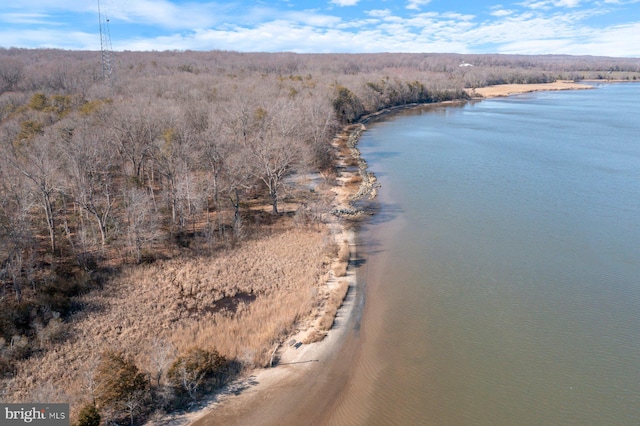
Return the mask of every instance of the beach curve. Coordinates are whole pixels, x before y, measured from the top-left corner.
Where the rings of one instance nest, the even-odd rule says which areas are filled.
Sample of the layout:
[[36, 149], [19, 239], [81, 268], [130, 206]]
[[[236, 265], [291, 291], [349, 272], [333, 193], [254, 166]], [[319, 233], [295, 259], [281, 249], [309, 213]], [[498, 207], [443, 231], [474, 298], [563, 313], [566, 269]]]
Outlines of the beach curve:
[[[347, 275], [339, 280], [348, 280], [349, 292], [337, 314], [334, 326], [321, 341], [302, 345], [284, 344], [278, 348], [278, 363], [272, 368], [254, 370], [251, 374], [226, 386], [222, 391], [212, 397], [203, 408], [193, 412], [174, 415], [154, 424], [173, 426], [191, 425], [195, 426], [260, 424], [265, 425], [298, 424], [307, 423], [312, 419], [314, 424], [325, 417], [322, 413], [333, 405], [335, 394], [333, 390], [348, 379], [348, 358], [354, 354], [354, 339], [348, 339], [354, 332], [354, 311], [358, 309], [363, 296], [358, 294], [357, 279], [353, 261], [357, 258], [356, 233], [348, 218], [358, 216], [360, 212], [352, 207], [353, 197], [362, 192], [375, 197], [375, 176], [366, 170], [366, 162], [364, 162], [364, 172], [373, 180], [365, 180], [356, 190], [345, 183], [363, 171], [362, 166], [355, 172], [343, 167], [337, 185], [332, 188], [334, 194], [333, 211], [339, 213], [328, 223], [335, 241], [348, 241], [351, 249]], [[502, 97], [538, 91], [573, 90], [592, 89], [589, 85], [568, 81], [559, 81], [551, 83], [531, 84], [508, 84], [466, 90], [472, 99]], [[340, 144], [348, 144], [351, 157], [361, 161], [360, 154], [355, 145], [365, 128], [364, 124], [399, 110], [422, 106], [425, 104], [412, 104], [383, 110], [362, 118], [358, 124], [345, 126], [332, 142], [338, 153]], [[305, 328], [290, 338], [287, 342], [302, 342], [310, 330]], [[338, 166], [344, 165], [349, 159], [338, 158]], [[304, 398], [312, 391], [315, 398]], [[310, 410], [316, 414], [308, 414]]]

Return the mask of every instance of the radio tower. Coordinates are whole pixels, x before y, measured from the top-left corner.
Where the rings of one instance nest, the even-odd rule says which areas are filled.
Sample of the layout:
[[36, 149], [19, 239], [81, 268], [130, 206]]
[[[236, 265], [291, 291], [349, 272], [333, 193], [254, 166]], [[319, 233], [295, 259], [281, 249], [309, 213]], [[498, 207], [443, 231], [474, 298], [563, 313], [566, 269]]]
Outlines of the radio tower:
[[100, 6], [100, 1], [98, 0], [99, 24], [101, 44], [102, 73], [104, 79], [112, 78], [113, 70], [113, 65], [112, 60], [113, 56], [110, 33], [108, 24], [110, 20], [102, 12]]

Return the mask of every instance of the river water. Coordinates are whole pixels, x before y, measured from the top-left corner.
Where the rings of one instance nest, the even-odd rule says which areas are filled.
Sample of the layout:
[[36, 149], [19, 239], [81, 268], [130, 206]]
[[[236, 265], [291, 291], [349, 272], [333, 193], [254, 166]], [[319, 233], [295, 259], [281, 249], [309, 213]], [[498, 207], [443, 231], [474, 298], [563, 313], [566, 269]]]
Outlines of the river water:
[[357, 349], [346, 384], [337, 390], [336, 404], [322, 423], [380, 425], [640, 425], [640, 84], [612, 84], [581, 91], [536, 93], [454, 105], [425, 107], [399, 113], [368, 126], [358, 146], [382, 185], [377, 202], [379, 210], [360, 232], [364, 263], [357, 272], [366, 297], [357, 332]]

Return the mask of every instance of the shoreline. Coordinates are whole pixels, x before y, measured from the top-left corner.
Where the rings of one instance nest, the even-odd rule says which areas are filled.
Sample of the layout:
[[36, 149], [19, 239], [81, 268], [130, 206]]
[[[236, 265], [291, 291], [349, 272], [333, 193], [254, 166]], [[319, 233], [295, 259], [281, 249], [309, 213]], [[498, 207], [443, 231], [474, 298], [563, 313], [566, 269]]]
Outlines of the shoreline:
[[[346, 146], [349, 150], [350, 157], [338, 156], [336, 167], [339, 171], [336, 185], [330, 189], [335, 195], [331, 219], [327, 225], [336, 242], [349, 240], [350, 256], [346, 277], [329, 279], [333, 281], [346, 280], [349, 284], [349, 291], [344, 302], [337, 312], [335, 324], [321, 341], [296, 346], [284, 344], [278, 348], [278, 362], [274, 367], [253, 370], [244, 377], [225, 386], [221, 391], [203, 402], [204, 406], [195, 411], [171, 415], [147, 423], [151, 425], [180, 426], [184, 425], [205, 426], [216, 424], [240, 425], [247, 424], [283, 424], [283, 418], [298, 422], [303, 420], [298, 398], [292, 396], [296, 393], [315, 390], [316, 386], [310, 379], [322, 374], [320, 366], [327, 362], [344, 362], [335, 358], [347, 344], [347, 335], [354, 318], [359, 289], [353, 261], [357, 258], [355, 225], [349, 219], [360, 217], [363, 212], [354, 208], [352, 202], [365, 197], [374, 198], [378, 185], [374, 175], [367, 170], [367, 165], [356, 146], [362, 133], [367, 130], [365, 125], [399, 111], [431, 105], [442, 105], [460, 103], [468, 100], [456, 100], [447, 102], [409, 104], [387, 108], [362, 117], [357, 123], [344, 126], [334, 138], [332, 143], [337, 152]], [[499, 85], [466, 90], [473, 101], [540, 91], [573, 90], [592, 89], [590, 85], [566, 81], [552, 83]], [[309, 327], [289, 337], [288, 341], [302, 341], [313, 328]], [[357, 173], [364, 179], [355, 190], [347, 184]], [[357, 170], [349, 171], [348, 162], [351, 158], [359, 161]], [[332, 401], [325, 401], [325, 406], [331, 406]]]
[[513, 95], [542, 91], [575, 90], [582, 90], [595, 88], [591, 85], [565, 80], [560, 80], [550, 83], [522, 84], [508, 84], [489, 86], [478, 88], [466, 89], [468, 94], [474, 99], [485, 99], [499, 97], [505, 97]]
[[[319, 375], [318, 368], [329, 362], [336, 362], [335, 358], [345, 346], [347, 335], [353, 328], [354, 313], [361, 297], [357, 282], [354, 262], [357, 258], [355, 225], [362, 212], [353, 208], [352, 202], [358, 198], [375, 197], [375, 177], [366, 171], [366, 165], [355, 145], [364, 128], [363, 124], [351, 124], [343, 127], [333, 139], [332, 144], [337, 153], [336, 168], [338, 172], [337, 183], [326, 190], [333, 193], [332, 211], [326, 225], [333, 240], [338, 244], [347, 240], [350, 250], [346, 274], [343, 278], [332, 276], [326, 284], [331, 289], [341, 281], [347, 281], [349, 289], [343, 302], [337, 312], [333, 326], [320, 341], [298, 345], [290, 342], [302, 343], [316, 329], [312, 326], [302, 328], [273, 351], [278, 361], [273, 367], [250, 370], [240, 378], [226, 385], [218, 392], [203, 400], [200, 407], [193, 411], [175, 413], [147, 421], [148, 426], [164, 425], [171, 426], [181, 426], [185, 425], [204, 426], [219, 424], [233, 425], [256, 424], [278, 424], [282, 422], [282, 412], [287, 407], [293, 412], [297, 407], [287, 405], [290, 393], [297, 388], [309, 387], [309, 392], [314, 385], [307, 380], [310, 374]], [[366, 176], [359, 185], [349, 184], [357, 175]], [[358, 167], [350, 166], [354, 159], [358, 161]], [[349, 155], [339, 155], [348, 147]], [[297, 423], [305, 419], [290, 419], [291, 422]], [[272, 405], [277, 405], [279, 410], [273, 410]]]

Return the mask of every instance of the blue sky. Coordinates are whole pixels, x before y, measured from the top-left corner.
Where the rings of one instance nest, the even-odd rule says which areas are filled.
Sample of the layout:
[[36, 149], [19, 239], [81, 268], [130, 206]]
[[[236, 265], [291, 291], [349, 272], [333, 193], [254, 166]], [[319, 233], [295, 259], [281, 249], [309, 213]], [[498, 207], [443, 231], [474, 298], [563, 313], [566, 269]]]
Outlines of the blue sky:
[[[484, 0], [283, 0], [261, 1], [155, 0], [100, 0], [101, 9], [108, 17], [113, 50], [212, 50], [320, 52], [420, 52], [556, 54], [640, 57], [640, 0], [523, 0], [515, 2]], [[2, 0], [0, 6], [0, 47], [53, 48], [95, 50], [100, 48], [97, 0]]]

